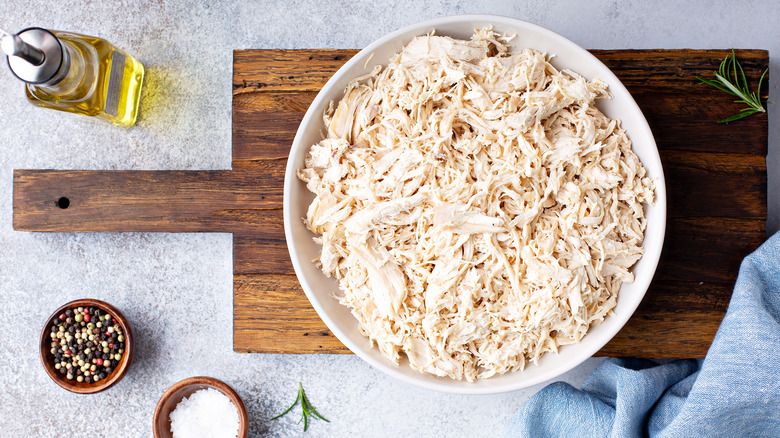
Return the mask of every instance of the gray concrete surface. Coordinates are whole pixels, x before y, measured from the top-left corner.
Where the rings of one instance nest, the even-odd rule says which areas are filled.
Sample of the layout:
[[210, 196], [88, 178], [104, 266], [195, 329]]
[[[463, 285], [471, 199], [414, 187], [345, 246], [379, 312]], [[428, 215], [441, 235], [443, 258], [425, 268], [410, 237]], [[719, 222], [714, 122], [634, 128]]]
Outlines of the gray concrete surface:
[[[3, 66], [0, 70], [0, 372], [0, 436], [150, 436], [154, 404], [168, 386], [190, 375], [208, 375], [222, 379], [237, 389], [248, 405], [252, 436], [303, 436], [294, 414], [275, 421], [269, 420], [293, 399], [298, 381], [303, 382], [312, 401], [332, 423], [314, 422], [305, 436], [480, 436], [500, 434], [507, 420], [537, 388], [494, 396], [455, 396], [426, 391], [390, 379], [353, 356], [236, 354], [231, 348], [232, 296], [230, 234], [46, 234], [19, 232], [12, 230], [12, 171], [24, 168], [84, 169], [227, 169], [231, 161], [231, 49], [258, 48], [358, 48], [399, 27], [436, 16], [467, 13], [493, 13], [528, 20], [556, 31], [587, 48], [757, 48], [771, 50], [771, 71], [780, 71], [776, 55], [780, 49], [780, 8], [775, 0], [747, 1], [730, 7], [731, 2], [687, 1], [534, 1], [370, 2], [293, 0], [284, 2], [220, 1], [175, 2], [148, 0], [130, 2], [5, 0], [0, 26], [11, 31], [37, 26], [103, 36], [136, 56], [148, 68], [138, 126], [127, 131], [31, 106], [25, 100], [22, 87]], [[92, 296], [115, 304], [132, 320], [139, 339], [136, 359], [128, 375], [114, 388], [98, 395], [81, 396], [68, 393], [50, 382], [38, 360], [37, 345], [41, 324], [51, 311], [68, 300]], [[769, 231], [779, 229], [780, 161], [778, 108], [770, 108], [769, 185]], [[594, 358], [562, 377], [577, 386], [600, 361]], [[771, 78], [771, 100], [780, 101], [779, 79]]]

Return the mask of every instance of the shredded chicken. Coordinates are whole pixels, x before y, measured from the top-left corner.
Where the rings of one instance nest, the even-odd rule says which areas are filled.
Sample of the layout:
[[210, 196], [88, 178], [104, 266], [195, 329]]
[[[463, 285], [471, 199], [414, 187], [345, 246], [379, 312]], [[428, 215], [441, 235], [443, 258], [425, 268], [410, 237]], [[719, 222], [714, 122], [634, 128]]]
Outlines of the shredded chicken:
[[315, 263], [340, 282], [337, 300], [350, 308], [362, 331], [388, 359], [398, 363], [405, 354], [414, 370], [471, 382], [518, 369], [563, 345], [579, 342], [591, 326], [600, 323], [615, 307], [622, 282], [634, 281], [630, 269], [643, 255], [642, 241], [646, 224], [643, 203], [653, 203], [654, 187], [618, 120], [610, 120], [593, 105], [596, 99], [610, 98], [605, 82], [554, 68], [546, 54], [528, 49], [509, 53], [510, 38], [487, 28], [476, 30], [470, 41], [431, 35], [416, 37], [386, 65], [350, 83], [342, 100], [325, 112], [326, 138], [312, 146], [298, 176], [316, 196], [304, 221], [323, 250]]

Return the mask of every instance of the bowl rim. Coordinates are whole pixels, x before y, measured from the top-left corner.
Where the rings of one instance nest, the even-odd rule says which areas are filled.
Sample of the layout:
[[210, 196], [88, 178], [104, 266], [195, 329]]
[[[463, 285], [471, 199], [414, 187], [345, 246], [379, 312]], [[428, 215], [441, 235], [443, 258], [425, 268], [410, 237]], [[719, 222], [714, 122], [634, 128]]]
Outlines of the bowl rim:
[[[666, 228], [666, 194], [665, 179], [656, 142], [646, 118], [633, 97], [613, 72], [590, 52], [567, 38], [551, 30], [527, 21], [505, 16], [485, 14], [466, 14], [445, 16], [414, 23], [387, 34], [374, 41], [354, 55], [327, 81], [310, 105], [301, 121], [292, 144], [285, 171], [283, 206], [283, 217], [286, 242], [295, 273], [303, 290], [312, 306], [331, 332], [351, 351], [375, 368], [404, 382], [427, 389], [456, 394], [494, 394], [522, 389], [559, 377], [591, 357], [612, 339], [625, 325], [634, 313], [646, 294], [658, 265], [662, 251]], [[435, 380], [429, 375], [422, 373], [415, 377], [403, 373], [391, 364], [381, 362], [353, 342], [323, 308], [307, 280], [293, 240], [293, 220], [298, 219], [291, 216], [291, 192], [297, 180], [294, 152], [307, 145], [301, 144], [305, 126], [311, 124], [313, 118], [322, 116], [313, 110], [321, 106], [328, 90], [341, 81], [357, 63], [368, 62], [365, 58], [380, 47], [413, 31], [422, 32], [422, 28], [435, 29], [439, 27], [474, 22], [479, 21], [531, 30], [584, 57], [600, 68], [599, 78], [609, 83], [613, 99], [619, 95], [622, 102], [639, 117], [635, 126], [630, 126], [634, 139], [642, 138], [654, 152], [650, 159], [658, 173], [652, 177], [656, 185], [654, 211], [659, 223], [653, 224], [659, 235], [650, 243], [645, 235], [643, 262], [649, 274], [635, 280], [633, 286], [641, 290], [641, 298], [621, 314], [614, 313], [608, 317], [616, 321], [611, 325], [615, 328], [608, 332], [601, 342], [589, 343], [590, 347], [574, 360], [558, 368], [555, 373], [542, 372], [539, 377], [522, 380], [502, 387], [486, 386], [461, 386], [463, 382], [451, 379], [445, 381]], [[643, 158], [642, 163], [647, 167], [647, 161]]]
[[[88, 298], [74, 300], [62, 305], [49, 316], [44, 325], [40, 337], [40, 359], [47, 374], [57, 385], [71, 392], [79, 394], [92, 394], [104, 391], [113, 386], [124, 377], [133, 359], [135, 344], [133, 331], [126, 317], [115, 306], [100, 300]], [[53, 357], [50, 351], [50, 327], [53, 323], [53, 320], [66, 310], [77, 307], [96, 307], [111, 314], [119, 323], [124, 333], [125, 341], [125, 351], [117, 368], [105, 379], [96, 383], [71, 383], [54, 369]]]
[[[239, 414], [239, 427], [238, 438], [246, 438], [248, 434], [249, 424], [247, 411], [242, 399], [232, 387], [224, 382], [218, 379], [206, 376], [194, 376], [178, 381], [167, 389], [158, 400], [153, 417], [153, 434], [155, 438], [164, 438], [160, 432], [160, 428], [169, 423], [169, 418], [163, 418], [163, 408], [167, 401], [173, 397], [175, 393], [187, 387], [197, 385], [210, 387], [219, 391], [228, 397], [237, 409]], [[185, 396], [184, 395], [176, 402], [176, 406]], [[175, 406], [167, 413], [168, 417], [175, 407]]]

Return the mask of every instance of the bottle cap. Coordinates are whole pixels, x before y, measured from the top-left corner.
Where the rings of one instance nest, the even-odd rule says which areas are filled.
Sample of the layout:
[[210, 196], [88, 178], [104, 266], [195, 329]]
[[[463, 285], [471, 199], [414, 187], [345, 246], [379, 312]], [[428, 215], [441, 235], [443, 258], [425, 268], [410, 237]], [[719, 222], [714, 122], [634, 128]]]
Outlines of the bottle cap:
[[45, 29], [39, 28], [28, 28], [15, 35], [4, 33], [2, 37], [2, 49], [8, 56], [8, 64], [13, 73], [21, 80], [31, 84], [54, 83], [58, 82], [66, 76], [70, 66], [70, 58], [60, 42], [52, 33]]

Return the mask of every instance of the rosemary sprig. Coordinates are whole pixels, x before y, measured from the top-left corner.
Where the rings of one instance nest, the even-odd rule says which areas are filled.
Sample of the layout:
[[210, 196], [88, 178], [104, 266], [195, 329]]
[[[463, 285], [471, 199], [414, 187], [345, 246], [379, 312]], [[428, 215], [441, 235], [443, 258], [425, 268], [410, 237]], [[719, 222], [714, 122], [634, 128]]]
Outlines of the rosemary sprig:
[[731, 58], [727, 55], [721, 63], [717, 72], [715, 72], [715, 80], [704, 79], [700, 77], [696, 77], [700, 82], [710, 85], [720, 90], [738, 97], [735, 103], [743, 103], [749, 105], [738, 113], [720, 121], [717, 123], [728, 123], [758, 113], [765, 113], [766, 109], [764, 108], [763, 103], [774, 103], [760, 97], [763, 81], [768, 69], [764, 71], [760, 78], [756, 93], [751, 93], [748, 87], [746, 76], [732, 48]]
[[317, 412], [315, 407], [310, 403], [302, 387], [302, 385], [299, 381], [299, 388], [297, 397], [294, 403], [282, 413], [272, 418], [272, 420], [282, 417], [289, 412], [300, 402], [302, 409], [302, 415], [301, 420], [298, 421], [298, 425], [302, 420], [304, 423], [304, 431], [307, 431], [308, 425], [308, 420], [309, 416], [328, 422], [330, 421], [323, 417]]

